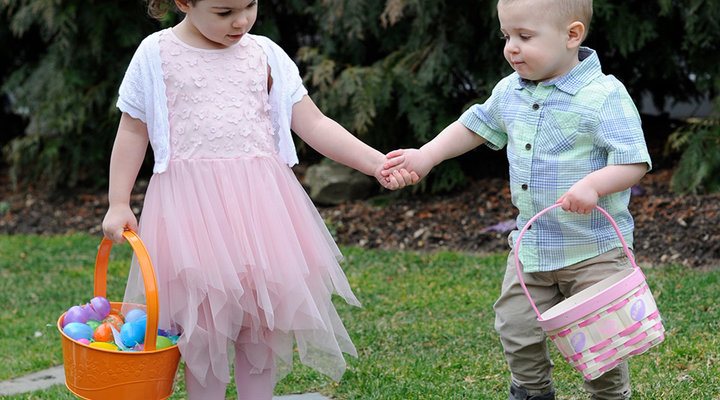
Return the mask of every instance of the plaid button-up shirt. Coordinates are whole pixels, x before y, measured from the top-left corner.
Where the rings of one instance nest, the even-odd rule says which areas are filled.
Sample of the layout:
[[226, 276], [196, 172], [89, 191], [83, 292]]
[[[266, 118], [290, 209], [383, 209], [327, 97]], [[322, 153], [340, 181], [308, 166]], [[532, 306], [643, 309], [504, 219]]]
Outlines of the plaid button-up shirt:
[[[556, 202], [572, 185], [590, 173], [612, 164], [646, 163], [651, 169], [651, 162], [645, 142], [638, 112], [624, 86], [614, 76], [603, 75], [598, 57], [592, 49], [582, 47], [579, 54], [581, 62], [566, 75], [548, 82], [537, 84], [524, 80], [515, 72], [499, 82], [486, 103], [474, 105], [459, 118], [461, 123], [487, 140], [486, 145], [497, 150], [507, 146], [512, 202], [519, 211], [516, 223], [520, 229], [537, 213]], [[526, 272], [551, 271], [591, 258], [621, 245], [616, 233], [604, 216], [598, 212], [582, 215], [556, 208], [539, 218], [523, 236], [519, 251], [519, 257]], [[630, 189], [601, 197], [598, 205], [606, 210], [617, 223], [626, 242], [632, 247], [634, 222], [628, 208]], [[511, 233], [511, 242], [515, 244], [518, 230]]]

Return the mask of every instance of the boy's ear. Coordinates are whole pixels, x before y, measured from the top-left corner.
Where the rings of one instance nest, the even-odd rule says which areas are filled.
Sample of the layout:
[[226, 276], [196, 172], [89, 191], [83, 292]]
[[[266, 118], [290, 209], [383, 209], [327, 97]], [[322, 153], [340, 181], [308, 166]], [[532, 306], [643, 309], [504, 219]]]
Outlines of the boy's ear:
[[574, 21], [567, 27], [568, 39], [567, 45], [569, 49], [573, 49], [579, 47], [583, 41], [585, 33], [585, 27], [583, 23], [579, 21]]
[[181, 12], [186, 13], [189, 7], [188, 2], [187, 0], [175, 0], [175, 3], [177, 7]]

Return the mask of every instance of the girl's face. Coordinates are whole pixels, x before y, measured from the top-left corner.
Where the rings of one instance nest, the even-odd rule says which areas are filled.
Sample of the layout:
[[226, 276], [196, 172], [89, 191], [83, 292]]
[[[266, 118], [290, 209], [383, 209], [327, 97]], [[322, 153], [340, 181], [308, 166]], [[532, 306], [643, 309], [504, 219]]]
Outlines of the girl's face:
[[187, 0], [176, 0], [177, 7], [186, 14], [185, 19], [176, 27], [184, 34], [186, 40], [191, 41], [191, 45], [203, 48], [225, 48], [238, 43], [243, 36], [250, 31], [257, 18], [257, 0], [197, 0], [194, 5]]
[[513, 69], [524, 79], [540, 82], [548, 81], [566, 74], [579, 63], [574, 46], [571, 42], [566, 25], [558, 21], [549, 10], [540, 10], [536, 3], [525, 1], [513, 1], [508, 3], [501, 2], [498, 6], [498, 16], [502, 32], [505, 39], [504, 56]]

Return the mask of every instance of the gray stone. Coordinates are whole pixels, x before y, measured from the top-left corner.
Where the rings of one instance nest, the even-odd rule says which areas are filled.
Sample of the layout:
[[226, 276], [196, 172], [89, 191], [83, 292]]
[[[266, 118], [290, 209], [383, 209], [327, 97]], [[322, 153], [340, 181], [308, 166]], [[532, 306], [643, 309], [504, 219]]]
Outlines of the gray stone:
[[348, 167], [330, 160], [325, 160], [322, 162], [308, 167], [305, 177], [304, 184], [308, 189], [310, 197], [315, 203], [327, 205], [337, 205], [352, 200], [363, 199], [375, 193], [379, 184], [372, 178], [360, 172]]
[[23, 393], [47, 388], [54, 385], [65, 383], [64, 372], [64, 367], [61, 365], [49, 369], [37, 372], [31, 373], [27, 375], [0, 382], [0, 395], [4, 396]]
[[[65, 383], [64, 371], [64, 367], [60, 365], [41, 371], [36, 372], [23, 376], [4, 381], [0, 381], [0, 395], [2, 396], [26, 393], [44, 389], [54, 385], [61, 385]], [[272, 400], [328, 400], [330, 399], [318, 393], [307, 393], [303, 394], [276, 396]]]

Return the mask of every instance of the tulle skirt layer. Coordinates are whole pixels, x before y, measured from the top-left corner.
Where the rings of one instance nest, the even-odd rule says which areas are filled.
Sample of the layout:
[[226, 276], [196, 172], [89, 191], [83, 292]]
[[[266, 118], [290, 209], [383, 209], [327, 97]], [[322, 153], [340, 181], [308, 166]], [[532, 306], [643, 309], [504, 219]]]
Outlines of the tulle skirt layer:
[[[160, 327], [164, 329], [179, 328], [182, 332], [178, 344], [185, 363], [199, 381], [204, 384], [206, 374], [213, 374], [222, 381], [229, 381], [229, 342], [248, 343], [246, 354], [254, 368], [261, 370], [276, 365], [279, 380], [292, 369], [293, 351], [295, 345], [302, 362], [339, 381], [346, 367], [342, 352], [357, 356], [356, 351], [331, 301], [331, 294], [338, 294], [350, 304], [359, 305], [338, 262], [342, 256], [314, 206], [290, 169], [276, 157], [209, 160], [172, 160], [166, 173], [154, 175], [149, 183], [139, 229], [140, 237], [147, 246], [156, 271], [160, 303]], [[125, 301], [133, 302], [142, 297], [143, 287], [136, 264], [131, 270]]]

